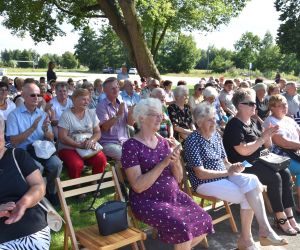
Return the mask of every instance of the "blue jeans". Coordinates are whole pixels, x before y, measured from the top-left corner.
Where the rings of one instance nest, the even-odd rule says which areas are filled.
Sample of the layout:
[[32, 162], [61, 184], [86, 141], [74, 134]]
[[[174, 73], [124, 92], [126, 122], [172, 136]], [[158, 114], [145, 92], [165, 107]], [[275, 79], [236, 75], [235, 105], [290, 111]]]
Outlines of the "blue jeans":
[[46, 159], [44, 166], [39, 162], [35, 160], [34, 160], [36, 164], [39, 168], [44, 176], [46, 177], [47, 183], [46, 187], [49, 194], [55, 194], [56, 192], [55, 179], [60, 176], [62, 169], [62, 161], [56, 155], [52, 155], [47, 161]]

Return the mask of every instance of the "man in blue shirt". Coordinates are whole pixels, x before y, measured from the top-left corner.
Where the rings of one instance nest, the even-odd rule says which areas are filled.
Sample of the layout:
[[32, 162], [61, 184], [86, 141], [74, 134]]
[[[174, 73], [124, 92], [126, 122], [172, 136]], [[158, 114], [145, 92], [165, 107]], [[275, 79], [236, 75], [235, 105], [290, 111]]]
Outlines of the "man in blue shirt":
[[126, 80], [129, 79], [129, 75], [128, 74], [126, 65], [122, 65], [121, 71], [122, 72], [118, 73], [117, 78], [118, 81], [122, 80]]
[[[28, 151], [28, 146], [37, 140], [48, 140], [52, 141], [54, 137], [48, 116], [46, 113], [37, 107], [39, 102], [40, 94], [40, 88], [35, 84], [33, 79], [33, 81], [26, 84], [23, 88], [22, 96], [24, 99], [24, 103], [9, 114], [7, 121], [6, 135], [10, 138], [10, 141], [14, 147], [21, 148]], [[56, 195], [55, 178], [60, 176], [62, 168], [62, 162], [56, 155], [52, 155], [49, 159], [44, 160], [42, 165], [39, 161], [35, 160], [36, 163], [47, 178], [47, 192], [50, 202], [57, 204], [58, 202]]]
[[123, 100], [127, 105], [127, 107], [131, 107], [133, 106], [139, 102], [141, 98], [140, 97], [134, 90], [135, 85], [134, 84], [131, 80], [126, 80], [124, 81], [123, 92], [122, 90], [121, 95]]

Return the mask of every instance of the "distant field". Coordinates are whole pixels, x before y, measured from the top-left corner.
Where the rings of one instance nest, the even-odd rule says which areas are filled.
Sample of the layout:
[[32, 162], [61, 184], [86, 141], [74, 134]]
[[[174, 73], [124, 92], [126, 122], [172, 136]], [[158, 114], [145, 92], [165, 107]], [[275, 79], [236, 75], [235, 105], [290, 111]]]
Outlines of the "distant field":
[[[199, 81], [202, 77], [207, 78], [211, 76], [217, 79], [220, 75], [230, 79], [237, 78], [246, 79], [244, 78], [249, 78], [249, 71], [237, 70], [229, 71], [223, 74], [217, 73], [212, 72], [207, 70], [198, 70], [194, 69], [187, 73], [182, 72], [180, 73], [172, 73], [162, 74], [162, 79], [166, 79], [175, 80], [174, 83], [178, 79], [186, 80], [192, 84], [192, 85]], [[59, 78], [65, 78], [61, 80], [63, 80], [71, 77], [76, 79], [85, 78], [92, 80], [99, 78], [104, 78], [111, 76], [116, 76], [116, 74], [102, 74], [102, 70], [91, 72], [87, 68], [73, 69], [61, 69], [59, 68], [55, 70]], [[7, 68], [7, 73], [9, 76], [40, 77], [46, 75], [47, 69], [18, 68]], [[299, 81], [299, 77], [291, 75], [282, 74], [282, 77], [290, 81]], [[256, 72], [250, 72], [250, 77], [252, 81], [257, 77], [261, 77], [262, 75]], [[131, 79], [135, 80], [139, 79], [139, 75], [131, 75]], [[275, 76], [275, 72], [274, 77], [270, 77], [266, 80], [269, 82], [272, 82]]]

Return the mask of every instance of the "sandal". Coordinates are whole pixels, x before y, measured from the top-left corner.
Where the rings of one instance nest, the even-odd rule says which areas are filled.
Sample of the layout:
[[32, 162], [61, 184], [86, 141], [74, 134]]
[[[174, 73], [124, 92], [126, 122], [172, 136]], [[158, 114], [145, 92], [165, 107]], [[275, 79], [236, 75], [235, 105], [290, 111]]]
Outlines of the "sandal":
[[285, 234], [290, 236], [294, 236], [297, 235], [297, 231], [293, 228], [291, 227], [287, 229], [283, 229], [281, 225], [283, 225], [289, 220], [286, 218], [279, 218], [281, 219], [274, 218], [274, 222], [275, 226], [279, 229]]
[[[300, 232], [300, 228], [297, 223], [296, 221], [296, 226], [293, 226], [291, 225], [294, 230], [299, 234]], [[294, 219], [294, 216], [290, 216], [286, 218], [289, 220]]]

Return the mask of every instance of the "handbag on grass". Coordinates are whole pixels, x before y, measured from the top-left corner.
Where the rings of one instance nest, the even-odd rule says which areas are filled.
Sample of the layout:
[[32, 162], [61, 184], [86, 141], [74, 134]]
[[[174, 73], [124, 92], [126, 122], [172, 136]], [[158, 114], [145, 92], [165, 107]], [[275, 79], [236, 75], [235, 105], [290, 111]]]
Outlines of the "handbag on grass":
[[[38, 204], [46, 213], [46, 217], [48, 225], [52, 231], [58, 232], [61, 228], [64, 221], [63, 219], [57, 212], [50, 202], [44, 197], [43, 198]], [[21, 171], [19, 167], [19, 165], [15, 157], [15, 150], [14, 148], [12, 152], [15, 164], [23, 180], [27, 183], [27, 182]]]
[[[97, 196], [95, 196], [89, 208], [81, 210], [80, 212], [86, 212], [95, 211], [96, 218], [98, 226], [99, 232], [101, 235], [105, 236], [122, 231], [128, 228], [127, 209], [127, 203], [122, 201], [111, 201], [105, 202], [95, 209], [93, 206], [96, 200]], [[99, 193], [100, 187], [103, 180], [106, 172], [104, 171], [99, 180], [97, 188], [96, 193]], [[125, 198], [127, 200], [128, 197], [126, 195]]]
[[260, 151], [260, 156], [258, 159], [259, 161], [270, 168], [276, 172], [285, 169], [289, 166], [290, 162], [291, 159], [288, 157], [279, 155], [269, 152], [269, 150], [267, 149]]

